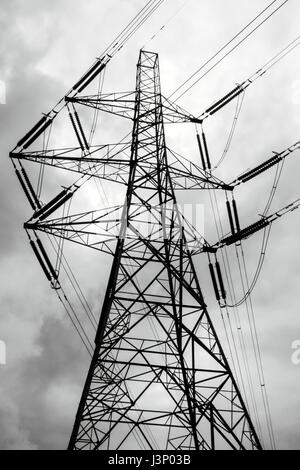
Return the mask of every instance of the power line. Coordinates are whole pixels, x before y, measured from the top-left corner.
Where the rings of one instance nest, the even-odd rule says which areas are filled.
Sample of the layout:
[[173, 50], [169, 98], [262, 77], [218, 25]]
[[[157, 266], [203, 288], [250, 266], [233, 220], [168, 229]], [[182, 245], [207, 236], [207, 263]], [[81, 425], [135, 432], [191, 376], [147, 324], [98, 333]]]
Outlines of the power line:
[[213, 170], [215, 170], [219, 167], [226, 157], [230, 148], [233, 139], [237, 124], [241, 111], [243, 104], [245, 95], [245, 91], [242, 96], [243, 97], [238, 96], [235, 113], [233, 120], [233, 121], [229, 134], [224, 150], [221, 157], [214, 167], [213, 166]]
[[[250, 312], [252, 321], [253, 329], [255, 344], [253, 343], [254, 349], [256, 345], [257, 356], [255, 353], [255, 357], [258, 363], [258, 368], [261, 390], [266, 417], [267, 426], [270, 440], [271, 448], [275, 449], [276, 447], [275, 439], [270, 409], [264, 370], [262, 360], [260, 343], [259, 342], [257, 328], [254, 313], [253, 305], [251, 295], [251, 291], [248, 299], [249, 299]], [[240, 248], [242, 255], [243, 266], [246, 286], [249, 292], [249, 282], [244, 252], [242, 243], [240, 244]], [[251, 335], [252, 338], [252, 332]]]
[[153, 40], [164, 30], [166, 29], [166, 28], [174, 19], [183, 9], [187, 4], [187, 3], [191, 1], [192, 0], [186, 0], [172, 16], [155, 32], [150, 39], [146, 41], [146, 42], [142, 47], [141, 49], [143, 49]]
[[[247, 352], [244, 334], [241, 324], [240, 315], [237, 307], [235, 310], [235, 319], [237, 330], [240, 334], [239, 339], [247, 380], [249, 388], [251, 402], [259, 433], [262, 436], [261, 424], [258, 409], [258, 405], [254, 391], [254, 385]], [[222, 224], [219, 206], [216, 196], [216, 192], [213, 190], [209, 190], [209, 194], [212, 211], [217, 233], [219, 238], [224, 236], [223, 224]], [[221, 254], [228, 286], [229, 286], [231, 299], [232, 298], [236, 299], [235, 284], [233, 280], [229, 259], [226, 246], [223, 251], [221, 249]]]
[[[173, 100], [175, 102], [177, 101], [184, 95], [204, 77], [236, 49], [240, 45], [258, 29], [280, 9], [289, 1], [286, 0], [281, 4], [270, 14], [265, 18], [233, 47], [224, 55], [212, 66], [203, 74], [189, 86], [189, 87]], [[223, 51], [228, 46], [246, 30], [250, 26], [268, 10], [277, 0], [274, 0], [264, 9], [229, 41], [199, 68], [168, 97], [170, 98], [176, 94], [180, 90], [189, 82], [207, 65]]]

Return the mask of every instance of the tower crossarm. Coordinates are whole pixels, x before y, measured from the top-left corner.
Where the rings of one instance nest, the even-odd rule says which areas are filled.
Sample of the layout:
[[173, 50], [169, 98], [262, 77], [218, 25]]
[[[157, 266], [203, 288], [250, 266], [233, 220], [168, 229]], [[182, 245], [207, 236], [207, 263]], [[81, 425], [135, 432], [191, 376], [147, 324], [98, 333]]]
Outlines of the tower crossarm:
[[130, 151], [130, 144], [126, 142], [122, 142], [117, 144], [116, 143], [93, 146], [83, 152], [80, 147], [76, 147], [57, 149], [39, 150], [33, 151], [11, 152], [10, 156], [14, 164], [23, 161], [28, 161], [78, 173], [124, 184], [127, 184], [128, 176], [128, 169], [130, 161], [128, 154]]
[[135, 92], [128, 91], [128, 92], [109, 93], [97, 95], [83, 96], [67, 97], [65, 98], [66, 102], [76, 103], [82, 105], [96, 109], [105, 112], [123, 117], [130, 119], [134, 119], [133, 118], [135, 99]]
[[167, 98], [162, 96], [162, 103], [164, 114], [164, 119], [165, 123], [186, 123], [188, 122], [197, 123], [201, 124], [202, 120], [198, 118], [175, 103]]
[[[107, 93], [98, 95], [80, 96], [67, 96], [65, 99], [67, 103], [74, 103], [94, 108], [98, 110], [130, 119], [134, 119], [135, 91], [129, 91], [127, 92]], [[169, 98], [162, 97], [162, 106], [164, 114], [164, 120], [165, 124], [174, 123], [184, 123], [191, 122], [200, 124], [203, 121], [173, 102]], [[140, 122], [146, 121], [148, 114], [146, 110], [140, 117]], [[147, 104], [147, 99], [145, 101]]]
[[[121, 226], [125, 223], [124, 216], [127, 213], [123, 206], [115, 206], [108, 208], [44, 220], [43, 213], [47, 215], [54, 205], [56, 200], [52, 205], [44, 210], [40, 209], [33, 217], [23, 225], [26, 230], [40, 231], [101, 251], [112, 254], [116, 242], [120, 237]], [[142, 232], [150, 242], [154, 242], [160, 246], [164, 246], [164, 240], [162, 234], [163, 228], [159, 219], [160, 215], [160, 207], [152, 207], [152, 215], [150, 218], [147, 207], [147, 201], [141, 201], [141, 204], [132, 205], [133, 210], [132, 217], [139, 219]], [[186, 245], [192, 250], [198, 249], [208, 245], [206, 241], [193, 225], [186, 220], [182, 214], [182, 219], [185, 223]], [[126, 235], [127, 242], [132, 242], [131, 251], [135, 250], [134, 243], [140, 240], [140, 234], [136, 232], [128, 232]], [[140, 246], [138, 245], [136, 249], [136, 256], [140, 256]], [[130, 216], [127, 221], [128, 227], [130, 223]], [[69, 193], [66, 192], [66, 196], [62, 195], [67, 198]], [[57, 203], [61, 203], [59, 198]]]
[[197, 165], [168, 148], [170, 157], [168, 160], [168, 170], [173, 181], [174, 189], [178, 190], [187, 189], [221, 189], [230, 191], [234, 188], [218, 178], [205, 171]]
[[55, 236], [59, 238], [67, 239], [76, 243], [88, 246], [95, 249], [111, 254], [115, 243], [119, 235], [120, 227], [122, 220], [123, 206], [113, 206], [115, 207], [75, 214], [68, 216], [47, 220], [37, 217], [28, 221], [24, 224], [24, 229], [44, 232]]
[[[126, 185], [128, 181], [128, 175], [130, 160], [128, 154], [131, 145], [125, 142], [117, 144], [108, 144], [96, 146], [92, 146], [84, 152], [78, 147], [32, 151], [12, 152], [10, 154], [11, 159], [15, 161], [20, 161], [25, 160], [82, 174]], [[173, 180], [174, 190], [193, 189], [215, 189], [232, 190], [232, 186], [227, 184], [215, 176], [209, 175], [205, 172], [197, 165], [188, 160], [169, 149], [170, 159], [168, 170]], [[155, 165], [150, 161], [143, 166], [150, 174], [155, 171]]]

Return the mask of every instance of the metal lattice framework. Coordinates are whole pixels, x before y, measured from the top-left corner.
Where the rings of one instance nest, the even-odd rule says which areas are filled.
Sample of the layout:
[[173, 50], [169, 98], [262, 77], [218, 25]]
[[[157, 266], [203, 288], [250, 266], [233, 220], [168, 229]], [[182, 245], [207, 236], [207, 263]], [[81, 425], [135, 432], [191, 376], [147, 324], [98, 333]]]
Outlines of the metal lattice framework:
[[[182, 217], [177, 207], [173, 184], [168, 165], [165, 139], [157, 54], [142, 51], [138, 62], [131, 152], [128, 184], [118, 240], [96, 339], [96, 346], [70, 441], [70, 448], [80, 449], [131, 448], [136, 433], [146, 448], [152, 449], [151, 432], [160, 437], [161, 449], [213, 449], [217, 448], [250, 449], [260, 448], [259, 441], [207, 311], [186, 239]], [[142, 226], [147, 220], [151, 220], [151, 230], [146, 236]]]
[[[44, 116], [19, 142], [10, 154], [19, 180], [34, 213], [25, 224], [32, 248], [47, 278], [58, 292], [61, 288], [60, 267], [64, 239], [113, 255], [112, 266], [98, 326], [92, 358], [69, 445], [69, 449], [131, 449], [139, 446], [146, 449], [160, 448], [182, 450], [227, 449], [261, 449], [261, 445], [246, 406], [207, 309], [193, 262], [193, 255], [205, 252], [214, 256], [222, 247], [237, 243], [269, 225], [282, 215], [299, 207], [299, 200], [241, 230], [235, 200], [227, 204], [231, 233], [211, 246], [181, 214], [176, 201], [175, 191], [187, 189], [212, 189], [232, 193], [235, 187], [246, 182], [277, 164], [299, 148], [299, 142], [243, 174], [229, 185], [212, 175], [205, 134], [197, 135], [202, 167], [181, 158], [166, 145], [164, 124], [187, 122], [198, 123], [226, 105], [244, 89], [238, 87], [196, 118], [161, 95], [158, 54], [141, 50], [137, 68], [135, 92], [79, 95], [97, 76], [102, 77], [110, 56], [103, 56], [58, 104], [51, 112]], [[86, 135], [80, 110], [88, 108], [116, 115], [134, 121], [130, 141], [106, 145], [92, 145]], [[126, 197], [123, 205], [72, 213], [65, 209], [91, 178], [102, 179], [126, 186]], [[45, 166], [66, 170], [69, 175], [77, 174], [78, 178], [46, 202], [42, 202], [40, 182]], [[76, 143], [62, 148], [45, 146], [57, 117], [63, 113], [67, 114]], [[227, 300], [219, 264], [216, 260], [215, 269], [211, 262], [209, 266], [216, 297], [219, 303]], [[38, 236], [38, 231], [59, 240], [59, 249], [55, 266]], [[41, 167], [36, 191], [24, 167], [24, 163]]]

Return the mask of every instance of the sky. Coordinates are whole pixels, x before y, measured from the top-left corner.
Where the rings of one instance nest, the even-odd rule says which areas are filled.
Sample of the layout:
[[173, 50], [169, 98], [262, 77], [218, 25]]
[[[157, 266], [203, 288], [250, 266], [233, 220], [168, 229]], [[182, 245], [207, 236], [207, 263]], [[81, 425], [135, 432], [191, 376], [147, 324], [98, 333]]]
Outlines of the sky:
[[[31, 251], [22, 225], [30, 214], [30, 209], [15, 175], [8, 154], [18, 141], [67, 91], [146, 2], [139, 0], [91, 0], [87, 2], [80, 0], [2, 0], [0, 18], [0, 79], [5, 85], [5, 103], [0, 104], [0, 218], [1, 289], [0, 294], [0, 339], [6, 343], [6, 365], [0, 365], [0, 449], [66, 449], [89, 362], [89, 358], [56, 296], [47, 283]], [[277, 447], [281, 449], [300, 449], [300, 366], [291, 361], [293, 341], [300, 340], [299, 299], [298, 293], [300, 282], [299, 240], [300, 212], [294, 211], [273, 224], [261, 277], [254, 291], [252, 299], [259, 338]], [[141, 47], [159, 53], [162, 92], [167, 97], [192, 73], [209, 58], [269, 2], [262, 0], [171, 0], [165, 0], [164, 4], [109, 64], [104, 85], [107, 92], [133, 89], [138, 52]], [[222, 180], [231, 181], [238, 174], [298, 141], [300, 124], [300, 50], [296, 50], [256, 82], [247, 90], [234, 138], [227, 157], [217, 173]], [[289, 0], [286, 5], [184, 96], [177, 103], [196, 114], [248, 77], [299, 34], [298, 22], [300, 7], [298, 0]], [[94, 311], [99, 313], [109, 270], [109, 257], [96, 257], [85, 251], [84, 260], [79, 264], [81, 280]], [[242, 224], [246, 225], [257, 220], [264, 207], [273, 183], [274, 171], [239, 189], [236, 195]], [[212, 161], [217, 162], [224, 149], [234, 114], [234, 104], [205, 124]], [[300, 167], [298, 150], [284, 164], [280, 185], [271, 207], [274, 211], [299, 197], [297, 178]], [[198, 157], [194, 130], [184, 125], [167, 131], [168, 143], [180, 153], [196, 162]], [[252, 279], [260, 249], [261, 239], [258, 235], [244, 245]], [[203, 193], [180, 194], [181, 202], [197, 201], [205, 204], [205, 224], [210, 235], [211, 216]], [[101, 123], [106, 138], [115, 138], [124, 128], [103, 117]], [[199, 259], [199, 272], [217, 324], [220, 319]], [[118, 197], [105, 185], [108, 199]]]

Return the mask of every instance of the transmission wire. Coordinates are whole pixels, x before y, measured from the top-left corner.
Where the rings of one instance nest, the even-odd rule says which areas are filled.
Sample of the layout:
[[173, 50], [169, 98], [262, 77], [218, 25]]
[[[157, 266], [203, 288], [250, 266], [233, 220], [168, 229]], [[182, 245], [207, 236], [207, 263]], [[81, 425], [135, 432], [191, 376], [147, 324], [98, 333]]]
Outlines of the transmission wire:
[[[250, 293], [249, 298], [250, 311], [254, 330], [254, 336], [257, 350], [259, 366], [260, 376], [264, 406], [266, 410], [267, 426], [269, 431], [271, 447], [274, 449], [276, 449], [275, 439], [273, 427], [270, 410], [269, 401], [266, 385], [265, 376], [262, 360], [260, 344], [259, 343], [257, 329], [254, 314], [253, 306], [251, 297]], [[246, 283], [247, 287], [249, 291], [249, 283], [244, 252], [242, 244], [241, 243], [240, 247], [242, 254], [243, 265]]]
[[[242, 352], [242, 356], [244, 361], [246, 372], [247, 379], [249, 387], [251, 401], [259, 433], [262, 436], [261, 426], [256, 398], [254, 392], [254, 388], [253, 383], [252, 376], [249, 365], [248, 356], [245, 343], [243, 330], [241, 326], [238, 310], [237, 309], [235, 318], [238, 331], [242, 332], [241, 333], [240, 344]], [[224, 264], [226, 277], [228, 281], [227, 269], [230, 277], [230, 283], [233, 295], [235, 296], [235, 291], [231, 273], [231, 270], [227, 252], [225, 248], [225, 257], [222, 249], [221, 253], [222, 259]], [[216, 205], [220, 227], [220, 232], [218, 226], [215, 210], [213, 202], [211, 195], [211, 191], [212, 191], [216, 202], [215, 190], [209, 190], [210, 199], [216, 227], [218, 236], [220, 239], [220, 234], [221, 232], [223, 238], [223, 231], [218, 205]], [[245, 382], [242, 375], [241, 379], [243, 384]], [[237, 360], [239, 364], [239, 356]], [[246, 387], [243, 385], [244, 391]], [[245, 396], [247, 401], [247, 393]], [[230, 318], [229, 314], [228, 316], [229, 320]], [[237, 322], [237, 317], [239, 321]]]
[[222, 155], [218, 162], [216, 164], [213, 168], [213, 170], [215, 170], [219, 168], [219, 167], [226, 157], [230, 148], [233, 139], [237, 124], [241, 111], [245, 95], [245, 90], [242, 95], [242, 98], [240, 98], [240, 95], [238, 96], [235, 113], [233, 121], [229, 135]]
[[[249, 37], [269, 19], [281, 8], [290, 0], [284, 0], [284, 2], [278, 7], [251, 31], [232, 48], [220, 59], [211, 67], [194, 82], [173, 101], [176, 102], [184, 95], [203, 78], [220, 63], [228, 56], [241, 44]], [[213, 56], [206, 62], [168, 97], [170, 98], [205, 67], [209, 63], [223, 50], [250, 25], [268, 9], [271, 5], [278, 0], [273, 0], [263, 11], [246, 26], [233, 38], [227, 43]]]
[[[272, 446], [272, 437], [271, 430], [269, 426], [269, 422], [268, 411], [266, 406], [263, 388], [265, 385], [262, 380], [261, 369], [262, 365], [259, 359], [260, 354], [258, 346], [258, 340], [256, 327], [254, 315], [252, 304], [248, 304], [246, 299], [245, 303], [250, 332], [250, 335], [253, 348], [255, 361], [257, 370], [258, 378], [260, 384], [260, 388], [262, 396], [265, 414], [265, 416], [271, 444]], [[246, 283], [243, 276], [242, 267], [238, 251], [238, 247], [235, 246], [236, 255], [238, 263], [239, 270], [242, 287], [244, 297], [246, 294], [246, 290], [245, 283], [247, 287], [247, 279]], [[242, 252], [242, 258], [244, 258], [243, 251]], [[241, 249], [242, 251], [242, 245], [240, 244]], [[251, 297], [249, 295], [247, 299]]]
[[191, 1], [192, 0], [186, 0], [172, 16], [158, 29], [148, 41], [143, 45], [141, 49], [143, 50], [145, 47], [146, 46], [160, 34], [168, 25], [183, 9], [187, 4], [187, 3]]

